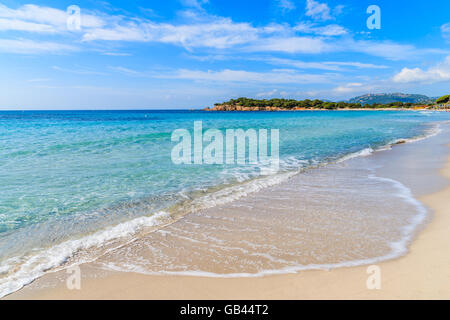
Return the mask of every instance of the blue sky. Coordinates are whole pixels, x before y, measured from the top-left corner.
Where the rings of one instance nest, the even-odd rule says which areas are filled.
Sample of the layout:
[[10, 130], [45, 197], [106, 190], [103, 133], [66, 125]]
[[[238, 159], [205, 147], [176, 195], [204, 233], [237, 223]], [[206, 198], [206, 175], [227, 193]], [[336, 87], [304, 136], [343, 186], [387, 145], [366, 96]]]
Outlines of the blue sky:
[[[391, 0], [236, 0], [94, 1], [41, 1], [37, 2], [1, 0], [0, 8], [0, 109], [91, 109], [202, 108], [235, 97], [312, 99], [316, 98], [340, 100], [367, 93], [392, 92], [418, 93], [436, 97], [450, 92], [450, 2], [446, 0], [421, 1]], [[381, 10], [381, 29], [368, 29], [366, 22], [370, 15], [366, 12], [369, 5], [378, 5]], [[81, 15], [79, 20], [72, 13], [73, 24], [67, 25], [67, 8], [72, 5], [79, 6]]]

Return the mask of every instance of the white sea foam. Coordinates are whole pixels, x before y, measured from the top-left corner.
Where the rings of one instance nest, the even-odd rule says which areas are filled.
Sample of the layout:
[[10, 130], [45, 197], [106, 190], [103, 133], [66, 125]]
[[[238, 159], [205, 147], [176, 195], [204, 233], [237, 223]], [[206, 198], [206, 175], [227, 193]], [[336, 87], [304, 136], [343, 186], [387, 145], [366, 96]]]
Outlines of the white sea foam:
[[392, 144], [398, 144], [398, 142], [412, 143], [424, 140], [428, 138], [430, 138], [437, 135], [442, 132], [441, 123], [450, 123], [449, 121], [442, 121], [444, 122], [434, 124], [431, 128], [426, 131], [425, 134], [419, 136], [406, 139], [399, 139], [395, 140]]
[[341, 158], [337, 161], [338, 163], [342, 162], [355, 158], [359, 157], [363, 157], [371, 155], [374, 151], [373, 149], [369, 147], [357, 152], [349, 154]]
[[416, 208], [416, 212], [407, 225], [402, 228], [402, 235], [400, 240], [388, 244], [391, 248], [390, 252], [382, 256], [364, 259], [354, 260], [336, 263], [324, 264], [292, 265], [281, 268], [264, 270], [253, 273], [217, 273], [198, 270], [174, 271], [151, 271], [147, 270], [142, 266], [128, 262], [119, 264], [112, 262], [105, 263], [103, 266], [106, 270], [110, 270], [124, 272], [131, 272], [149, 275], [176, 275], [206, 277], [223, 278], [260, 277], [270, 275], [296, 273], [309, 270], [329, 270], [337, 268], [367, 265], [373, 264], [400, 257], [406, 254], [408, 250], [408, 245], [412, 240], [415, 233], [418, 227], [423, 224], [427, 216], [427, 210], [423, 204], [414, 197], [410, 189], [398, 181], [392, 179], [370, 175], [369, 174], [368, 178], [391, 184], [397, 191], [395, 196], [412, 205]]
[[[16, 291], [43, 275], [46, 271], [51, 270], [63, 264], [78, 251], [96, 246], [100, 247], [110, 241], [136, 233], [139, 229], [157, 225], [159, 220], [170, 215], [164, 212], [160, 212], [151, 216], [138, 218], [98, 232], [80, 239], [67, 241], [40, 252], [28, 258], [26, 262], [19, 265], [17, 270], [17, 258], [9, 259], [0, 266], [0, 275], [7, 273], [6, 277], [0, 278], [0, 298]], [[335, 268], [371, 264], [399, 257], [406, 253], [408, 243], [412, 238], [415, 230], [426, 218], [427, 210], [420, 202], [413, 197], [411, 191], [405, 186], [399, 182], [391, 179], [372, 176], [370, 178], [392, 183], [399, 191], [398, 197], [414, 205], [417, 209], [418, 213], [408, 226], [404, 227], [402, 239], [391, 244], [391, 252], [383, 256], [367, 259], [330, 264], [315, 264], [300, 266], [290, 266], [274, 270], [264, 270], [257, 273], [243, 273], [221, 274], [199, 271], [193, 271], [171, 272], [167, 271], [155, 272], [148, 272], [138, 266], [128, 265], [117, 266], [111, 263], [107, 267], [112, 270], [153, 274], [162, 274], [185, 275], [213, 277], [259, 277], [272, 274], [283, 274], [315, 269], [322, 269], [327, 270]], [[262, 190], [268, 187], [282, 183], [298, 173], [298, 170], [274, 174], [267, 177], [256, 179], [217, 191], [192, 201], [189, 212], [193, 212], [232, 202], [248, 195]], [[409, 139], [398, 139], [381, 148], [375, 150], [369, 147], [342, 157], [336, 162], [343, 162], [358, 157], [368, 156], [377, 151], [389, 149], [394, 145], [403, 142], [407, 143], [419, 141], [436, 135], [441, 132], [439, 123], [422, 136]], [[295, 162], [303, 167], [308, 161], [302, 160], [288, 159], [289, 163]]]
[[[18, 263], [17, 257], [5, 261], [0, 267], [3, 273], [10, 273], [6, 277], [0, 278], [0, 297], [7, 295], [20, 289], [34, 280], [40, 277], [47, 271], [52, 270], [62, 265], [77, 252], [83, 250], [96, 246], [100, 247], [104, 245], [109, 241], [128, 236], [133, 234], [143, 227], [149, 227], [157, 225], [159, 220], [170, 217], [169, 213], [161, 212], [148, 217], [141, 217], [95, 233], [79, 239], [67, 241], [44, 250], [39, 251], [38, 253], [20, 260], [27, 262]], [[199, 198], [192, 201], [189, 207], [184, 208], [188, 212], [194, 212], [199, 210], [206, 209], [231, 202], [268, 187], [281, 183], [285, 181], [298, 172], [285, 172], [258, 179], [223, 189]]]
[[[114, 263], [110, 262], [104, 265], [106, 269], [125, 272], [133, 272], [151, 275], [177, 275], [224, 278], [255, 277], [260, 277], [270, 275], [296, 273], [308, 270], [327, 270], [344, 267], [368, 265], [400, 257], [404, 255], [408, 252], [408, 245], [412, 241], [416, 231], [426, 220], [428, 211], [424, 205], [414, 197], [411, 190], [399, 181], [384, 177], [379, 177], [372, 174], [367, 178], [391, 184], [397, 191], [395, 196], [405, 202], [410, 204], [416, 209], [416, 213], [413, 215], [408, 224], [403, 227], [401, 231], [402, 235], [400, 239], [389, 244], [391, 251], [385, 255], [371, 258], [354, 260], [336, 263], [326, 264], [293, 265], [271, 270], [264, 270], [254, 273], [227, 273], [227, 274], [208, 272], [199, 270], [175, 271], [163, 271], [154, 272], [146, 270], [141, 266], [136, 265], [129, 263], [118, 265]], [[225, 189], [201, 199], [204, 204], [204, 208], [208, 208], [233, 201], [264, 188], [284, 182], [298, 172], [289, 172], [263, 179], [259, 179], [237, 186]], [[413, 143], [436, 135], [441, 132], [440, 126], [436, 125], [423, 136], [407, 139], [397, 139], [386, 146], [375, 150], [370, 147], [343, 157], [337, 162], [342, 162], [353, 158], [369, 156], [375, 152], [380, 151], [400, 143]]]
[[136, 218], [105, 229], [79, 239], [69, 240], [62, 243], [40, 251], [28, 257], [20, 258], [23, 262], [17, 266], [18, 258], [12, 258], [8, 260], [0, 266], [0, 270], [8, 275], [0, 280], [0, 297], [4, 296], [18, 290], [44, 274], [48, 270], [55, 268], [63, 264], [78, 251], [101, 246], [112, 240], [132, 235], [141, 229], [147, 227], [151, 227], [160, 224], [165, 219], [169, 217], [169, 213], [159, 212], [149, 216]]
[[389, 150], [392, 149], [392, 146], [404, 143], [412, 143], [424, 140], [430, 138], [439, 134], [442, 130], [439, 123], [438, 123], [428, 130], [422, 135], [411, 138], [404, 138], [396, 139], [392, 141], [387, 144], [376, 149], [369, 147], [353, 153], [344, 156], [337, 161], [338, 163], [346, 161], [354, 158], [361, 157], [365, 157], [370, 155], [376, 152]]
[[427, 210], [425, 206], [418, 200], [414, 197], [410, 189], [398, 181], [389, 178], [379, 177], [370, 174], [369, 178], [380, 181], [389, 182], [398, 190], [397, 197], [401, 198], [405, 202], [409, 203], [415, 207], [418, 213], [412, 217], [408, 226], [403, 227], [402, 232], [403, 238], [396, 242], [391, 244], [392, 249], [400, 255], [406, 253], [407, 249], [407, 244], [411, 241], [415, 231], [417, 227], [424, 223], [427, 216]]
[[262, 190], [268, 187], [279, 184], [287, 180], [291, 177], [297, 174], [297, 172], [285, 172], [272, 175], [267, 177], [255, 179], [245, 183], [225, 188], [197, 199], [192, 202], [192, 211], [196, 211], [210, 208], [232, 202], [248, 195]]

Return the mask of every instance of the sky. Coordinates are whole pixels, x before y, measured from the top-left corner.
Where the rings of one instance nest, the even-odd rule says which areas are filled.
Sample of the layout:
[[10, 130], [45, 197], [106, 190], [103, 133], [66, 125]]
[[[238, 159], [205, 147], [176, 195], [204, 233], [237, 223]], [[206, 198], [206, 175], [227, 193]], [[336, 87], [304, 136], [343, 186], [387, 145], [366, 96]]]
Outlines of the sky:
[[[450, 1], [446, 0], [228, 0], [183, 0], [37, 1], [0, 0], [0, 110], [57, 109], [197, 109], [242, 96], [254, 98], [323, 99], [338, 101], [369, 93], [398, 92], [424, 94], [432, 97], [450, 94]], [[367, 12], [370, 5], [378, 5], [380, 20], [374, 11]], [[379, 28], [373, 28], [374, 22], [379, 22]]]

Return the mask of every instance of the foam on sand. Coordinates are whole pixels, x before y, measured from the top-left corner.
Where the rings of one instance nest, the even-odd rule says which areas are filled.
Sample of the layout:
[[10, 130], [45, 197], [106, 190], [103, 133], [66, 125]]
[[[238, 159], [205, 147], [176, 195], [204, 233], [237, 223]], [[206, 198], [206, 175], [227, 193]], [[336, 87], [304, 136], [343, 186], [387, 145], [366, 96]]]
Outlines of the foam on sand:
[[24, 258], [11, 258], [4, 262], [0, 267], [0, 276], [4, 276], [0, 280], [0, 297], [4, 296], [18, 290], [44, 274], [47, 271], [62, 265], [77, 252], [81, 250], [85, 250], [95, 246], [103, 246], [109, 241], [133, 235], [141, 229], [147, 227], [152, 227], [162, 222], [163, 220], [168, 218], [168, 214], [164, 212], [158, 212], [153, 215], [145, 217], [140, 217], [97, 232], [79, 239], [67, 241], [49, 248], [40, 251]]

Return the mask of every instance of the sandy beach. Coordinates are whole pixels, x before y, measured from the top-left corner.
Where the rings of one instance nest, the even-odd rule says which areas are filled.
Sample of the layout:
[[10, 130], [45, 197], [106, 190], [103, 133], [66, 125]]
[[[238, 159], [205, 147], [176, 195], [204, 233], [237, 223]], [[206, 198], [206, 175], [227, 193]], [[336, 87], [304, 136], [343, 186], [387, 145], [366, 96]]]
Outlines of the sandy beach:
[[[146, 300], [171, 317], [200, 316], [278, 315], [270, 300], [288, 300], [294, 311], [306, 300], [450, 300], [450, 1], [378, 1], [374, 4], [358, 1], [305, 0], [239, 1], [197, 0], [155, 1], [81, 1], [77, 3], [20, 0], [0, 2], [0, 62], [3, 93], [0, 97], [0, 300]], [[243, 307], [231, 301], [260, 301]], [[186, 300], [209, 301], [203, 307]], [[259, 309], [267, 300], [267, 311]]]
[[[448, 244], [450, 229], [450, 186], [438, 192], [421, 197], [420, 200], [433, 211], [433, 218], [412, 244], [407, 255], [397, 259], [379, 263], [381, 275], [381, 288], [369, 290], [366, 284], [369, 275], [366, 266], [339, 268], [328, 271], [320, 270], [305, 271], [294, 274], [275, 275], [251, 278], [219, 278], [190, 276], [146, 275], [133, 273], [107, 272], [100, 276], [83, 277], [81, 290], [67, 290], [64, 280], [69, 276], [64, 271], [48, 274], [21, 290], [5, 298], [8, 299], [450, 299], [450, 248]], [[439, 173], [450, 180], [450, 158]], [[89, 270], [93, 266], [81, 265], [82, 274], [92, 274]]]

